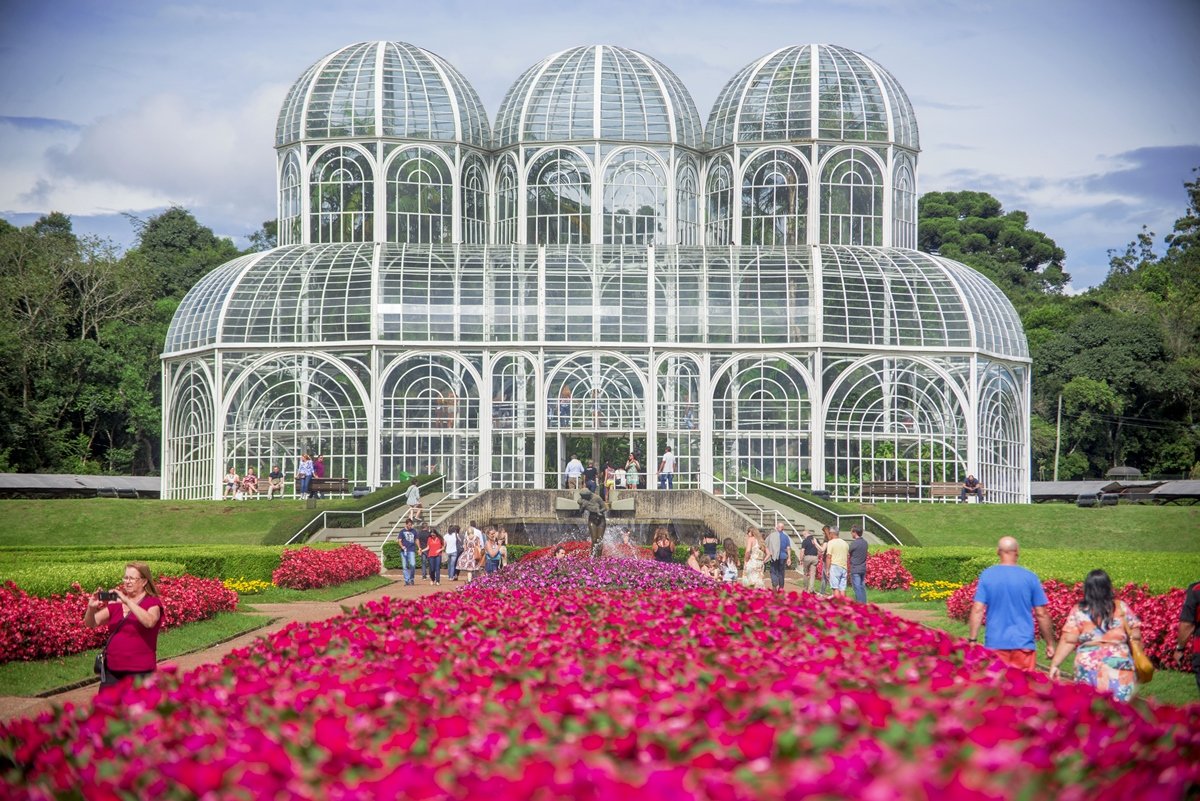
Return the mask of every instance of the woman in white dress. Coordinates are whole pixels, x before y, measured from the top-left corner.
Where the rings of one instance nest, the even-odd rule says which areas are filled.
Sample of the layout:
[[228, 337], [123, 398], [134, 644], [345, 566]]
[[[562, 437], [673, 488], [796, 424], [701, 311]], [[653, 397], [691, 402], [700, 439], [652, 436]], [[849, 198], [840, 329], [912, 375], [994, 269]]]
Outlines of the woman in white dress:
[[746, 540], [745, 561], [742, 582], [747, 588], [766, 589], [763, 573], [766, 551], [757, 528], [751, 526], [746, 533]]
[[470, 582], [474, 577], [475, 572], [482, 569], [482, 560], [480, 556], [483, 544], [478, 530], [473, 525], [466, 528], [457, 564], [457, 572], [465, 572], [467, 576], [466, 581]]

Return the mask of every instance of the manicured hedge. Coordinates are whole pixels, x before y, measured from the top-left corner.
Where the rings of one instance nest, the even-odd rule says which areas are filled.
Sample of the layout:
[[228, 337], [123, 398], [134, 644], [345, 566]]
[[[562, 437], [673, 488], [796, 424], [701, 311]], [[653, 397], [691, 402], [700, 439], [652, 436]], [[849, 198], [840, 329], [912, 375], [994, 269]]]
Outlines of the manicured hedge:
[[[850, 505], [823, 499], [801, 490], [774, 482], [758, 479], [754, 480], [768, 486], [754, 486], [753, 491], [778, 503], [816, 520], [824, 525], [834, 525], [838, 514], [845, 516], [860, 516], [864, 514], [862, 510]], [[870, 516], [891, 530], [905, 546], [920, 546], [920, 541], [908, 528], [883, 514], [871, 510]], [[782, 492], [772, 490], [772, 488], [798, 494], [810, 501], [818, 508], [797, 502]], [[843, 536], [849, 536], [847, 530]], [[869, 522], [865, 528], [870, 528]]]
[[[92, 593], [98, 587], [109, 589], [119, 583], [125, 568], [126, 561], [89, 562], [85, 563], [63, 562], [2, 570], [4, 580], [13, 582], [29, 595], [39, 597], [65, 594], [72, 590], [72, 583], [78, 583], [86, 593]], [[149, 564], [153, 576], [167, 575], [178, 576], [187, 572], [183, 563], [152, 560]]]
[[[283, 548], [279, 546], [210, 545], [206, 546], [135, 546], [104, 548], [84, 547], [52, 547], [18, 546], [0, 549], [0, 580], [6, 579], [14, 572], [53, 566], [63, 563], [91, 564], [105, 562], [144, 561], [150, 563], [163, 562], [182, 565], [185, 573], [199, 577], [225, 579], [254, 579], [268, 581], [279, 564]], [[339, 546], [329, 543], [318, 543], [311, 547], [334, 548]]]

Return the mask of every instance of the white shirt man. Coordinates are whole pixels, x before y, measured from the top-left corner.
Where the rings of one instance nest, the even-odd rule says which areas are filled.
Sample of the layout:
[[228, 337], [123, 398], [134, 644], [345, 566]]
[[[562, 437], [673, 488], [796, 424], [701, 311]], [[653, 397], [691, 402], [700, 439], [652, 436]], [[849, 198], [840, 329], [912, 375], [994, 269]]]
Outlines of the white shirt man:
[[582, 487], [582, 483], [581, 479], [584, 473], [584, 468], [578, 457], [572, 456], [566, 467], [565, 472], [567, 479], [567, 489], [578, 489]]
[[673, 476], [676, 458], [672, 451], [671, 447], [667, 445], [659, 467], [659, 489], [673, 489]]

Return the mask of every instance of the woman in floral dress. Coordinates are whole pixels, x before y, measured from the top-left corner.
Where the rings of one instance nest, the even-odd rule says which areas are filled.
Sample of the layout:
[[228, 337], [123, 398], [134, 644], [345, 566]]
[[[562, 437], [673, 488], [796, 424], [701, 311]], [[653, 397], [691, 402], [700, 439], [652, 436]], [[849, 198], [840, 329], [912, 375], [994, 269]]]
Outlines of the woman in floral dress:
[[468, 575], [466, 579], [469, 583], [474, 577], [475, 572], [482, 569], [480, 555], [483, 545], [478, 529], [473, 525], [469, 525], [466, 530], [457, 564], [457, 572], [464, 572]]
[[1092, 570], [1084, 581], [1084, 599], [1073, 608], [1066, 621], [1051, 663], [1050, 676], [1057, 679], [1060, 665], [1071, 652], [1077, 648], [1074, 668], [1075, 682], [1088, 684], [1120, 701], [1130, 701], [1136, 693], [1137, 684], [1129, 641], [1141, 643], [1140, 621], [1123, 601], [1115, 600], [1110, 576], [1103, 570]]
[[763, 573], [766, 551], [757, 528], [751, 526], [746, 533], [746, 539], [745, 562], [742, 581], [743, 585], [750, 588], [765, 589], [764, 577]]

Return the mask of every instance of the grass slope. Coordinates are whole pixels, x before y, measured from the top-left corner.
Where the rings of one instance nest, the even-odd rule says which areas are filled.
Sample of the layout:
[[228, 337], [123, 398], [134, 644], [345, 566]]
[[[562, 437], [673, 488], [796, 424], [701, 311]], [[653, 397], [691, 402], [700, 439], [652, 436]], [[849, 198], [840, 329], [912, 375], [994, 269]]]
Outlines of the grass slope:
[[290, 517], [295, 519], [294, 529], [298, 530], [312, 515], [301, 500], [282, 499], [240, 502], [96, 499], [31, 500], [0, 500], [0, 516], [6, 523], [0, 530], [0, 545], [129, 545], [264, 544], [264, 538], [273, 527]]
[[1164, 506], [1136, 505], [1083, 509], [1067, 504], [955, 504], [887, 503], [878, 505], [862, 504], [856, 506], [869, 514], [874, 508], [910, 529], [923, 546], [961, 545], [994, 548], [997, 539], [1006, 534], [1016, 536], [1023, 548], [1181, 552], [1200, 553], [1200, 506]]

